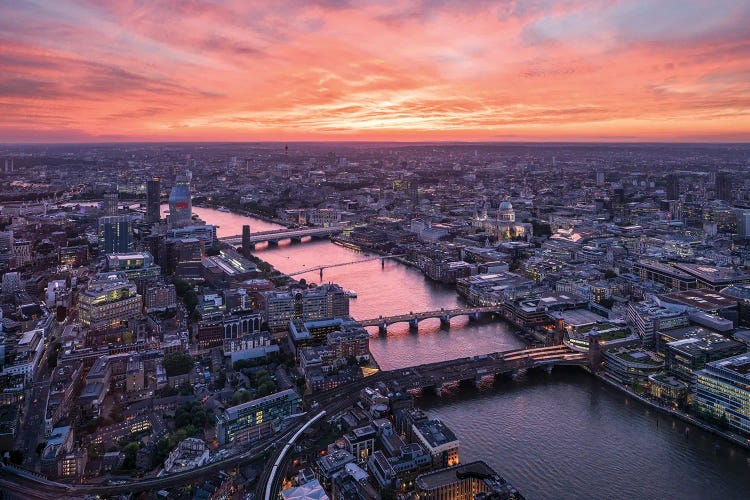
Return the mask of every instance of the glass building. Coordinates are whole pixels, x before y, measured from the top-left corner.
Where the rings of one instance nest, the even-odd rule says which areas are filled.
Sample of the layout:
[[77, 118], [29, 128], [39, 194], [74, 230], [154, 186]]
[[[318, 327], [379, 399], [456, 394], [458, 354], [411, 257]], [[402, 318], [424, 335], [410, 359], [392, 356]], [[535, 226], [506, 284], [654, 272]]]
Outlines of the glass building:
[[99, 227], [100, 253], [104, 254], [129, 252], [132, 247], [132, 241], [130, 231], [130, 222], [128, 216], [107, 216], [99, 218]]
[[179, 228], [191, 225], [192, 205], [190, 191], [190, 181], [191, 177], [189, 173], [185, 175], [176, 176], [175, 184], [170, 192], [169, 201], [169, 223], [172, 228]]
[[726, 421], [731, 429], [750, 436], [750, 354], [746, 353], [706, 364], [706, 368], [695, 373], [694, 402], [695, 409], [700, 412]]
[[297, 412], [300, 404], [300, 399], [297, 393], [290, 388], [252, 401], [228, 408], [218, 417], [216, 427], [218, 440], [220, 445], [231, 443], [242, 444], [254, 441], [273, 431], [276, 424], [281, 420]]

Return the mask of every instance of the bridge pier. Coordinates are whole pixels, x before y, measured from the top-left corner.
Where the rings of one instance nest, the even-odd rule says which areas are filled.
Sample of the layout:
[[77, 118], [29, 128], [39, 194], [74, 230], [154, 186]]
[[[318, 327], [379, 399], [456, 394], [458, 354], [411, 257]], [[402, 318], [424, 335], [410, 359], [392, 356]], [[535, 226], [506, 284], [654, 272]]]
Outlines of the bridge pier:
[[279, 241], [277, 240], [269, 240], [267, 241], [268, 247], [278, 247], [279, 245]]
[[385, 265], [385, 258], [381, 258], [380, 261], [381, 259], [381, 269], [384, 269]]
[[446, 329], [450, 329], [450, 316], [446, 315], [440, 317], [440, 323], [442, 328]]
[[409, 325], [410, 330], [418, 330], [418, 326], [419, 322], [417, 319], [410, 319], [408, 323]]
[[302, 237], [300, 236], [296, 237], [294, 236], [290, 238], [291, 243], [301, 243], [302, 241]]
[[387, 324], [384, 322], [379, 325], [378, 326], [379, 334], [382, 335], [386, 335], [387, 333]]
[[319, 273], [320, 277], [320, 280], [324, 279], [323, 278], [323, 268], [321, 268]]
[[554, 366], [555, 365], [549, 365], [545, 366], [545, 369], [547, 374], [551, 374]]
[[479, 320], [480, 318], [481, 313], [477, 312], [474, 312], [467, 315], [469, 319], [470, 322], [475, 322]]

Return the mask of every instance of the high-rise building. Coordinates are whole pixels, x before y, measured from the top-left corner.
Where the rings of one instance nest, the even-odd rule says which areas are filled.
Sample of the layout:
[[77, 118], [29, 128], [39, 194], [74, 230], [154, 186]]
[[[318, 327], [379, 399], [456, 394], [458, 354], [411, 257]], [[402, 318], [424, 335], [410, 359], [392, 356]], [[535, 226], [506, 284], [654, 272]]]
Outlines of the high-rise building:
[[132, 241], [130, 231], [130, 222], [128, 216], [107, 216], [99, 218], [99, 228], [100, 250], [101, 254], [116, 253], [121, 253], [130, 252], [132, 245]]
[[597, 171], [596, 174], [596, 185], [599, 186], [603, 186], [605, 182], [605, 173], [602, 171]]
[[175, 184], [170, 192], [169, 201], [169, 223], [172, 228], [178, 228], [187, 226], [191, 224], [192, 206], [190, 191], [190, 176], [189, 171], [187, 175], [180, 175], [176, 177]]
[[716, 199], [727, 201], [731, 201], [733, 199], [732, 192], [732, 172], [720, 171], [716, 173], [715, 188]]
[[159, 177], [155, 176], [147, 181], [147, 186], [146, 221], [150, 223], [157, 223], [160, 219], [160, 197], [161, 189]]
[[116, 216], [118, 213], [118, 193], [108, 193], [104, 194], [103, 203], [103, 216]]
[[750, 238], [750, 210], [745, 209], [736, 211], [737, 222], [736, 226], [737, 230], [737, 235], [741, 238]]
[[666, 176], [666, 196], [668, 200], [675, 200], [679, 199], [680, 194], [680, 190], [679, 175], [675, 173], [671, 173]]

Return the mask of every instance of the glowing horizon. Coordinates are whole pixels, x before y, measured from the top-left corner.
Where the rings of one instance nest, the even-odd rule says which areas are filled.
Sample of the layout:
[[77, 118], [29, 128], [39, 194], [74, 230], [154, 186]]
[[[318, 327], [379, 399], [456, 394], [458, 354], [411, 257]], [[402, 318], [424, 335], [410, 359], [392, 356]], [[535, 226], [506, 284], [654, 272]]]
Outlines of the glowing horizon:
[[136, 0], [0, 1], [0, 142], [175, 142], [380, 141], [511, 141], [750, 142], [750, 4], [741, 0], [687, 1], [606, 0], [450, 1], [369, 2], [365, 0], [280, 0], [273, 2], [168, 0], [149, 4]]

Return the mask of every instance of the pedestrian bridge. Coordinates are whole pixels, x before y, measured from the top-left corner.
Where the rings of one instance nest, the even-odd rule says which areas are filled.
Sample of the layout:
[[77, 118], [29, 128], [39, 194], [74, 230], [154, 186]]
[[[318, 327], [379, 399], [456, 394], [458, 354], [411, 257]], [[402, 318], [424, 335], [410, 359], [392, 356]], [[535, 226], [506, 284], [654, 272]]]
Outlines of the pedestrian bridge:
[[[348, 226], [342, 225], [338, 225], [327, 227], [305, 227], [294, 229], [283, 229], [251, 233], [247, 241], [254, 246], [260, 243], [266, 242], [270, 244], [276, 244], [282, 240], [290, 239], [293, 241], [298, 241], [304, 237], [325, 238], [342, 232]], [[219, 238], [220, 241], [231, 244], [236, 245], [243, 243], [243, 239], [241, 234]]]
[[435, 310], [431, 311], [415, 312], [390, 316], [381, 316], [374, 318], [358, 321], [363, 326], [378, 326], [380, 333], [385, 333], [389, 325], [405, 322], [409, 324], [410, 328], [416, 329], [421, 321], [432, 318], [439, 318], [442, 325], [449, 326], [451, 318], [459, 316], [467, 316], [472, 320], [477, 320], [482, 313], [499, 313], [501, 310], [501, 306], [467, 307]]

